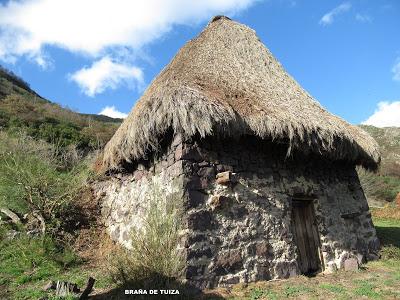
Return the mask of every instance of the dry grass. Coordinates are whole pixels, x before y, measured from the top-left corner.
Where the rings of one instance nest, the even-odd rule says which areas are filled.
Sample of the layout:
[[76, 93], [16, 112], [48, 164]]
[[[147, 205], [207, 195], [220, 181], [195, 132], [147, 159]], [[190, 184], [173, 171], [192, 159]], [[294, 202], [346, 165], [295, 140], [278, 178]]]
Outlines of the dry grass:
[[366, 269], [356, 272], [339, 272], [335, 274], [327, 275], [321, 275], [311, 278], [301, 276], [285, 280], [280, 280], [265, 282], [252, 283], [247, 285], [243, 284], [234, 285], [232, 289], [225, 289], [221, 288], [207, 292], [216, 294], [226, 299], [329, 299], [397, 299], [400, 295], [400, 283], [399, 279], [400, 271], [399, 266], [395, 267], [391, 267], [379, 262], [368, 263]]
[[351, 125], [340, 118], [329, 113], [317, 102], [289, 75], [285, 71], [259, 39], [253, 30], [246, 26], [222, 17], [210, 23], [198, 37], [188, 42], [151, 84], [105, 148], [103, 161], [105, 169], [118, 168], [123, 161], [130, 161], [145, 157], [151, 151], [157, 151], [160, 137], [170, 128], [186, 137], [219, 134], [238, 136], [245, 134], [251, 134], [267, 139], [280, 140], [288, 144], [288, 155], [294, 147], [307, 152], [312, 151], [333, 159], [345, 159], [375, 170], [380, 159], [380, 154], [376, 142], [360, 128]]
[[388, 204], [383, 208], [371, 209], [371, 213], [374, 219], [391, 219], [400, 220], [400, 207], [396, 206], [392, 204]]

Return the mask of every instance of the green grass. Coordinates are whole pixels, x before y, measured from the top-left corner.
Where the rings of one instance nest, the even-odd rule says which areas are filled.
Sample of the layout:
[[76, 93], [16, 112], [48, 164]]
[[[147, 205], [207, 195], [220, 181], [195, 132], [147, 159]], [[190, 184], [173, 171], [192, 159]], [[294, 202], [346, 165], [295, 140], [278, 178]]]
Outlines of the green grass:
[[[39, 299], [49, 295], [51, 299], [59, 299], [46, 292], [42, 291], [42, 288], [48, 281], [53, 280], [67, 281], [75, 283], [81, 288], [85, 286], [89, 277], [92, 276], [96, 279], [95, 288], [104, 288], [112, 286], [111, 279], [105, 274], [101, 274], [100, 269], [95, 269], [87, 267], [84, 262], [75, 254], [67, 248], [61, 247], [52, 241], [50, 237], [40, 238], [31, 238], [24, 236], [19, 238], [9, 241], [4, 238], [0, 240], [0, 299]], [[72, 297], [68, 299], [76, 299]]]
[[266, 289], [255, 288], [251, 290], [249, 297], [252, 300], [264, 299], [275, 300], [279, 298], [279, 296], [275, 291]]
[[101, 148], [112, 136], [120, 123], [112, 119], [88, 115], [83, 115], [79, 114], [43, 99], [35, 97], [30, 94], [21, 95], [15, 94], [11, 94], [0, 100], [0, 127], [10, 132], [16, 132], [23, 131], [33, 138], [38, 139], [64, 147], [74, 145], [83, 150], [91, 150]]
[[312, 288], [308, 287], [304, 285], [289, 285], [284, 288], [284, 295], [289, 298], [290, 297], [296, 297], [305, 294], [310, 294], [314, 293], [315, 290]]
[[12, 241], [4, 240], [0, 242], [0, 283], [13, 286], [25, 284], [26, 283], [39, 281], [50, 278], [68, 268], [75, 266], [79, 264], [79, 259], [69, 250], [59, 248], [49, 237], [39, 238], [30, 238], [26, 236], [22, 236]]
[[400, 220], [394, 219], [379, 219], [375, 218], [374, 223], [377, 233], [383, 247], [381, 253], [383, 260], [396, 260], [400, 261]]
[[[72, 268], [78, 268], [81, 262], [78, 257], [69, 250], [58, 247], [49, 237], [39, 238], [31, 238], [23, 235], [11, 241], [4, 239], [0, 242], [0, 285], [11, 291], [12, 298], [19, 299], [36, 299], [45, 295], [38, 286], [44, 285], [46, 281], [57, 278], [62, 273]], [[19, 288], [25, 286], [32, 286], [29, 288]]]
[[377, 286], [374, 284], [368, 281], [364, 281], [366, 280], [362, 281], [356, 281], [356, 287], [353, 292], [354, 292], [355, 295], [360, 296], [365, 296], [369, 298], [370, 299], [380, 299], [382, 298], [382, 294], [380, 292], [376, 291]]
[[344, 294], [346, 292], [346, 288], [345, 288], [339, 284], [323, 283], [324, 284], [320, 284], [319, 287], [320, 288], [336, 294]]

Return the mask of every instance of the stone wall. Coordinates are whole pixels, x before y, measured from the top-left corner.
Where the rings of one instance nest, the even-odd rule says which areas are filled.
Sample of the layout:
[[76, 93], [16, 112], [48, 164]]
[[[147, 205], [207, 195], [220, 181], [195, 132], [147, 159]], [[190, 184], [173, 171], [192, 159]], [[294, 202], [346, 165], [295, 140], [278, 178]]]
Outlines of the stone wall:
[[[186, 180], [184, 188], [189, 199], [187, 210], [187, 226], [190, 230], [185, 243], [188, 266], [186, 272], [187, 279], [202, 288], [237, 283], [288, 277], [298, 274], [297, 256], [291, 228], [291, 200], [295, 197], [309, 196], [313, 199], [320, 237], [323, 260], [323, 269], [332, 271], [343, 267], [347, 258], [356, 258], [360, 263], [377, 257], [379, 245], [371, 219], [367, 202], [361, 187], [354, 167], [343, 162], [328, 162], [316, 156], [306, 156], [300, 153], [294, 153], [292, 158], [286, 158], [286, 146], [260, 141], [253, 137], [236, 140], [210, 138], [185, 144], [183, 149], [187, 156], [182, 157]], [[226, 171], [230, 171], [232, 177], [227, 185], [223, 178]]]
[[185, 210], [183, 225], [185, 229], [180, 247], [187, 265], [184, 280], [201, 288], [212, 287], [237, 283], [288, 277], [299, 274], [296, 251], [291, 228], [292, 197], [308, 196], [313, 200], [320, 236], [324, 270], [332, 271], [343, 267], [346, 259], [356, 258], [360, 263], [377, 257], [379, 245], [365, 198], [354, 167], [343, 162], [328, 162], [316, 156], [294, 153], [292, 158], [286, 158], [286, 146], [262, 141], [252, 137], [245, 137], [237, 140], [212, 138], [191, 140], [182, 142], [179, 136], [174, 138], [171, 144], [163, 149], [163, 155], [133, 167], [131, 172], [111, 176], [110, 180], [98, 183], [95, 189], [103, 202], [102, 214], [112, 238], [128, 247], [130, 230], [141, 225], [140, 221], [146, 210], [146, 198], [151, 192], [152, 182], [158, 182], [166, 194], [180, 191]]
[[148, 160], [140, 162], [134, 165], [130, 165], [128, 170], [108, 176], [106, 180], [96, 182], [93, 186], [94, 195], [99, 199], [102, 206], [101, 212], [104, 223], [112, 239], [128, 248], [131, 248], [131, 231], [142, 226], [143, 221], [149, 208], [149, 198], [157, 196], [156, 194], [161, 194], [166, 198], [173, 194], [183, 199], [183, 173], [182, 160], [175, 160], [175, 153], [182, 149], [181, 139], [177, 136], [171, 144], [164, 148], [161, 156], [152, 158]]

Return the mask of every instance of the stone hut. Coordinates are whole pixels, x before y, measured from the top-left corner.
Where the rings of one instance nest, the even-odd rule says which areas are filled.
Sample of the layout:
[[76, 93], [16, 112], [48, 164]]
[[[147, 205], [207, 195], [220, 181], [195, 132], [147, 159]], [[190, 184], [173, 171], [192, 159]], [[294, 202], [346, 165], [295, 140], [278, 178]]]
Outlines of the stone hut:
[[328, 112], [292, 78], [259, 39], [253, 30], [226, 17], [219, 16], [212, 19], [199, 36], [187, 43], [149, 86], [105, 148], [99, 166], [109, 179], [97, 185], [97, 194], [101, 196], [103, 216], [112, 239], [130, 247], [130, 232], [139, 226], [141, 218], [146, 212], [146, 200], [151, 190], [150, 182], [158, 182], [164, 194], [178, 193], [184, 209], [182, 240], [179, 246], [185, 261], [184, 280], [201, 288], [221, 286], [236, 283], [279, 278], [325, 271], [332, 271], [377, 258], [379, 246], [368, 205], [355, 169], [358, 164], [369, 170], [376, 169], [380, 161], [380, 155], [376, 142], [361, 129]]

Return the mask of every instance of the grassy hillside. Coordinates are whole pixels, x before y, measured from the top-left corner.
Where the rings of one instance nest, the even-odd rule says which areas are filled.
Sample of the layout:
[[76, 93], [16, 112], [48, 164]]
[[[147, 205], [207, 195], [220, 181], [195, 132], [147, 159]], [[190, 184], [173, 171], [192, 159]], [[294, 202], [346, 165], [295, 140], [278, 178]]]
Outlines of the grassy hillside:
[[379, 128], [372, 126], [368, 126], [362, 125], [360, 127], [369, 133], [379, 144], [382, 155], [382, 160], [381, 167], [379, 173], [383, 175], [395, 176], [400, 177], [400, 127], [393, 127]]
[[379, 205], [379, 203], [385, 203], [385, 201], [393, 201], [398, 193], [400, 192], [400, 128], [396, 127], [379, 128], [371, 126], [366, 126], [362, 125], [361, 127], [371, 135], [379, 144], [382, 155], [382, 161], [379, 171], [375, 174], [359, 169], [359, 176], [365, 192], [370, 203], [374, 205]]
[[10, 132], [16, 132], [23, 131], [32, 137], [46, 141], [64, 147], [72, 144], [81, 149], [87, 150], [101, 148], [111, 137], [120, 123], [121, 119], [114, 119], [104, 116], [84, 114], [79, 114], [41, 97], [31, 89], [27, 83], [11, 72], [1, 67], [0, 68], [0, 129], [6, 130]]
[[0, 66], [0, 99], [4, 98], [6, 96], [11, 94], [26, 95], [31, 95], [39, 97], [30, 87], [28, 83], [27, 83], [21, 78], [16, 75], [10, 71]]

